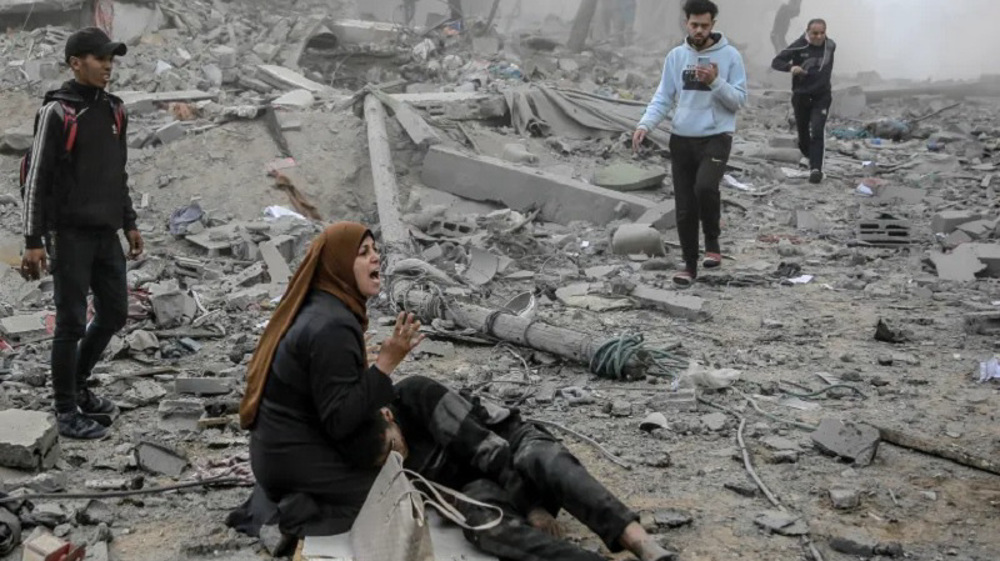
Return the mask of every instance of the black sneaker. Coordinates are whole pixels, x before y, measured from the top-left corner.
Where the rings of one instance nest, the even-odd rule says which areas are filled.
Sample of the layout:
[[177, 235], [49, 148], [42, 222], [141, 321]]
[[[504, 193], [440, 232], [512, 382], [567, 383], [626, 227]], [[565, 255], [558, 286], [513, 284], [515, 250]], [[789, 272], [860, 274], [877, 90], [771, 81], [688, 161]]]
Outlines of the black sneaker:
[[58, 429], [60, 436], [71, 439], [86, 440], [93, 440], [105, 438], [107, 434], [107, 429], [95, 420], [89, 417], [84, 415], [78, 411], [59, 414], [57, 416]]
[[110, 400], [96, 395], [93, 391], [88, 388], [84, 388], [77, 393], [77, 404], [82, 414], [96, 421], [105, 427], [110, 426], [113, 421], [117, 416], [119, 412], [115, 404]]
[[822, 171], [813, 169], [810, 173], [809, 180], [810, 184], [820, 184], [823, 178], [823, 174]]

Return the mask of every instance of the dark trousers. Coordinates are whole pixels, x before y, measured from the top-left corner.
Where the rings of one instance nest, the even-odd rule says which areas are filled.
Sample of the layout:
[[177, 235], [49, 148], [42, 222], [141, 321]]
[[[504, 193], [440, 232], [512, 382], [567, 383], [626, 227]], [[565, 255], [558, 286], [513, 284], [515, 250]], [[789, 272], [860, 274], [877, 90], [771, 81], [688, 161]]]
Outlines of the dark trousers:
[[[77, 391], [84, 388], [93, 368], [116, 332], [123, 328], [127, 320], [128, 304], [125, 255], [116, 231], [62, 230], [49, 235], [48, 246], [54, 283], [54, 296], [56, 311], [56, 322], [51, 360], [55, 405], [58, 413], [75, 411], [77, 406]], [[94, 317], [87, 325], [88, 294], [93, 291]]]
[[721, 253], [719, 242], [721, 211], [720, 183], [724, 175], [732, 146], [732, 134], [724, 134], [696, 138], [674, 135], [670, 139], [671, 166], [675, 195], [677, 228], [686, 269], [693, 274], [697, 273], [699, 250], [699, 223], [704, 233], [706, 252]]
[[832, 96], [830, 92], [819, 94], [793, 94], [792, 101], [797, 128], [799, 147], [802, 154], [810, 160], [810, 170], [822, 170], [825, 151], [825, 128], [832, 100]]
[[[621, 551], [619, 540], [627, 525], [638, 520], [637, 516], [586, 471], [580, 462], [553, 436], [529, 423], [519, 423], [511, 431], [497, 430], [511, 444], [515, 468], [537, 490], [539, 503], [556, 515], [561, 507], [595, 532], [612, 551]], [[466, 532], [467, 538], [481, 550], [507, 561], [604, 561], [603, 555], [586, 551], [567, 541], [555, 538], [530, 526], [525, 519], [525, 513], [516, 510], [504, 489], [491, 480], [478, 480], [462, 489], [469, 496], [504, 509], [504, 520], [498, 527], [482, 532]], [[495, 514], [483, 509], [460, 503], [460, 509], [472, 524], [481, 524], [494, 518]]]

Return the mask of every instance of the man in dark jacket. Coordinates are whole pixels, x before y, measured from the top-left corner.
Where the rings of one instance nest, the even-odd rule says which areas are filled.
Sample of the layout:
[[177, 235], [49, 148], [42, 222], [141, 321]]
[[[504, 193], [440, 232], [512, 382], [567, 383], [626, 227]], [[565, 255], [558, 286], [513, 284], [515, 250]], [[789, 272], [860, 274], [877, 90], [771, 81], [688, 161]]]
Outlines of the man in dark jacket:
[[[91, 371], [115, 333], [126, 324], [128, 304], [125, 255], [117, 232], [124, 229], [131, 259], [140, 256], [144, 245], [137, 227], [125, 169], [127, 157], [127, 121], [121, 100], [107, 93], [114, 57], [126, 54], [126, 45], [112, 41], [102, 30], [88, 27], [71, 35], [65, 46], [65, 59], [74, 72], [74, 79], [46, 96], [46, 100], [36, 117], [35, 138], [25, 179], [23, 225], [26, 246], [22, 260], [22, 275], [37, 280], [47, 268], [53, 274], [56, 323], [51, 362], [55, 403], [59, 432], [64, 437], [80, 439], [102, 439], [118, 410], [110, 400], [95, 395], [87, 386]], [[94, 319], [87, 325], [88, 292], [93, 290]]]
[[[378, 412], [377, 416], [342, 443], [352, 461], [362, 466], [382, 465], [392, 449], [404, 455], [406, 466], [431, 481], [462, 491], [470, 497], [503, 508], [504, 520], [498, 527], [480, 532], [466, 532], [466, 537], [482, 551], [513, 561], [602, 561], [605, 557], [585, 550], [559, 538], [559, 527], [554, 518], [562, 508], [593, 530], [612, 551], [630, 550], [642, 561], [669, 561], [676, 557], [643, 530], [636, 515], [593, 477], [557, 439], [533, 423], [522, 420], [518, 412], [477, 400], [470, 400], [431, 379], [414, 375], [395, 384], [393, 405]], [[472, 525], [481, 525], [496, 516], [491, 511], [459, 502], [458, 507]]]
[[793, 93], [792, 102], [797, 126], [800, 152], [809, 159], [811, 183], [819, 184], [823, 177], [822, 169], [825, 151], [825, 128], [832, 99], [832, 87], [831, 83], [836, 45], [826, 34], [826, 22], [821, 19], [814, 19], [809, 22], [806, 33], [776, 56], [771, 67], [779, 71], [792, 73], [793, 79]]

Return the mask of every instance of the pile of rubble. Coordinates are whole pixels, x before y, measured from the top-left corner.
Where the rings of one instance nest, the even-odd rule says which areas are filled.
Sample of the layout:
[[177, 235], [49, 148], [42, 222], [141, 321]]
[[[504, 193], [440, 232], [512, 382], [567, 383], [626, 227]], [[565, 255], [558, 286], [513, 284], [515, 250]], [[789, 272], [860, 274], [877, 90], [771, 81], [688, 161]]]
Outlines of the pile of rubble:
[[[51, 423], [48, 355], [54, 322], [51, 279], [26, 284], [13, 269], [0, 270], [0, 492], [0, 550], [45, 552], [86, 545], [89, 557], [131, 559], [242, 558], [274, 545], [224, 528], [225, 514], [248, 493], [247, 442], [235, 419], [247, 363], [264, 325], [310, 240], [325, 222], [346, 218], [376, 224], [386, 249], [386, 291], [371, 310], [382, 338], [399, 307], [422, 314], [429, 337], [405, 368], [510, 404], [566, 433], [569, 444], [607, 484], [641, 512], [644, 526], [665, 534], [694, 559], [740, 555], [772, 559], [886, 557], [989, 559], [1000, 541], [974, 527], [996, 515], [987, 494], [1000, 446], [989, 417], [998, 391], [989, 366], [1000, 324], [1000, 203], [994, 191], [1000, 134], [997, 98], [955, 97], [957, 91], [988, 91], [989, 79], [972, 84], [902, 84], [838, 87], [829, 132], [826, 184], [811, 187], [790, 130], [789, 94], [754, 84], [723, 185], [725, 265], [683, 293], [671, 288], [677, 242], [671, 183], [661, 158], [670, 127], [652, 131], [650, 146], [633, 155], [629, 134], [657, 82], [663, 56], [632, 47], [572, 53], [561, 45], [569, 26], [556, 24], [546, 33], [501, 34], [483, 18], [411, 28], [358, 20], [350, 6], [277, 4], [265, 14], [254, 2], [167, 2], [116, 18], [136, 17], [129, 55], [119, 61], [113, 87], [130, 109], [130, 178], [149, 253], [129, 266], [130, 321], [97, 368], [94, 380], [124, 411], [106, 442], [61, 443]], [[12, 126], [0, 134], [0, 164], [13, 194], [17, 157], [30, 146], [32, 111], [41, 92], [65, 78], [58, 53], [70, 27], [52, 25], [0, 36], [0, 112]], [[0, 257], [16, 265], [20, 243], [20, 199], [0, 196]], [[95, 498], [23, 497], [84, 489]], [[217, 487], [156, 488], [209, 481]]]

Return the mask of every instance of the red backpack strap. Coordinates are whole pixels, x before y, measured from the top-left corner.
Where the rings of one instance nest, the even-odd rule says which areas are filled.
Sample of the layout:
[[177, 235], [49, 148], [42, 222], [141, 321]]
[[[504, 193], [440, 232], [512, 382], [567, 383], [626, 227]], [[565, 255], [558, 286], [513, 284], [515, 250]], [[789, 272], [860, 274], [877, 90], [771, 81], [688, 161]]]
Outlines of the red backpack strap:
[[65, 140], [65, 149], [67, 153], [71, 153], [75, 145], [78, 131], [77, 112], [75, 108], [67, 102], [59, 101], [63, 111], [64, 134]]
[[116, 134], [120, 137], [122, 132], [125, 119], [125, 113], [124, 104], [118, 102], [112, 99], [111, 101], [114, 117], [116, 124]]

